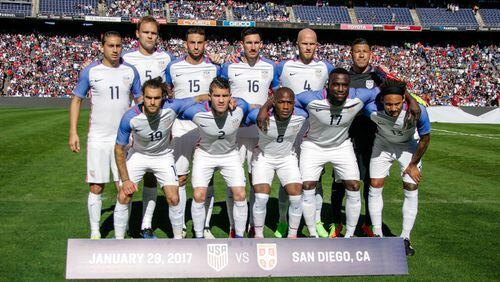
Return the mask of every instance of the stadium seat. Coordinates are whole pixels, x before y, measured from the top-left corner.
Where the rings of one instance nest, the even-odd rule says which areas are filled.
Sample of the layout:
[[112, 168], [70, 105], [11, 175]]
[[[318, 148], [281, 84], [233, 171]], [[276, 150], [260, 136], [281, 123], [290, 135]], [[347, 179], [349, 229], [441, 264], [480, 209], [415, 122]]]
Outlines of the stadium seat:
[[479, 12], [482, 18], [485, 25], [485, 26], [490, 27], [500, 27], [500, 9], [480, 9]]
[[421, 22], [424, 27], [439, 26], [463, 27], [466, 28], [477, 28], [479, 26], [471, 9], [460, 9], [454, 13], [443, 8], [417, 8], [416, 10]]
[[345, 7], [341, 7], [325, 6], [321, 7], [311, 6], [302, 6], [293, 6], [295, 17], [298, 21], [316, 23], [351, 23], [351, 20], [349, 16], [348, 9]]
[[355, 7], [354, 9], [359, 23], [368, 24], [390, 24], [409, 25], [413, 25], [414, 23], [408, 8], [390, 7], [392, 8], [382, 7]]

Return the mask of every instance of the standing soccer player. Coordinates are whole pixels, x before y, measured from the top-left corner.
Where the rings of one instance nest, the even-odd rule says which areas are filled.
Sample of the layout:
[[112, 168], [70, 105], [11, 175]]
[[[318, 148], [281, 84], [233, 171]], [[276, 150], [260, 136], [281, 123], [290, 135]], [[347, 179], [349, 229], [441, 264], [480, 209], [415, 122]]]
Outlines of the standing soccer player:
[[[187, 56], [181, 59], [174, 61], [167, 66], [166, 75], [167, 82], [173, 91], [174, 98], [183, 98], [192, 97], [201, 94], [208, 94], [211, 81], [219, 75], [220, 70], [219, 66], [212, 63], [205, 55], [206, 38], [204, 29], [197, 27], [188, 29], [186, 33], [186, 38], [185, 47], [187, 51]], [[187, 177], [189, 173], [189, 165], [192, 158], [194, 149], [199, 138], [199, 134], [197, 126], [191, 121], [177, 119], [174, 123], [172, 131], [177, 172], [179, 176], [179, 191], [181, 199], [181, 204], [184, 212], [186, 205], [186, 193], [185, 186], [187, 182]], [[207, 212], [204, 233], [204, 237], [208, 239], [215, 239], [210, 230], [210, 222], [214, 201], [213, 182], [208, 186], [207, 195], [207, 200], [205, 208]]]
[[[404, 82], [388, 80], [380, 88], [381, 103], [372, 103], [367, 106], [367, 114], [377, 126], [377, 130], [370, 163], [370, 174], [371, 182], [369, 190], [369, 209], [375, 235], [382, 237], [382, 220], [383, 200], [382, 195], [385, 179], [394, 161], [398, 161], [401, 171], [404, 192], [402, 232], [401, 236], [404, 240], [407, 255], [414, 255], [415, 252], [410, 243], [410, 234], [416, 218], [418, 207], [418, 185], [422, 178], [421, 169], [421, 160], [430, 142], [430, 122], [425, 107], [421, 106], [422, 114], [416, 124], [410, 124], [402, 126], [397, 122], [399, 117], [405, 114], [408, 106], [404, 103], [404, 95], [406, 91], [406, 86]], [[420, 137], [418, 141], [413, 138], [416, 129]]]
[[136, 69], [127, 63], [122, 62], [120, 57], [122, 49], [122, 40], [119, 32], [109, 31], [102, 36], [101, 43], [101, 49], [103, 56], [103, 60], [94, 62], [81, 71], [78, 83], [74, 90], [70, 108], [70, 121], [69, 146], [73, 152], [80, 152], [80, 143], [77, 131], [78, 120], [82, 101], [90, 90], [91, 106], [87, 147], [87, 173], [86, 179], [89, 184], [88, 208], [91, 231], [91, 239], [100, 239], [99, 223], [101, 214], [102, 201], [101, 196], [104, 189], [105, 183], [109, 182], [111, 169], [115, 183], [119, 181], [114, 152], [114, 144], [121, 117], [129, 108], [130, 100], [130, 93], [132, 93], [138, 102], [141, 96], [141, 88], [139, 75]]
[[245, 187], [246, 183], [244, 171], [237, 148], [236, 137], [240, 124], [249, 110], [249, 106], [243, 99], [237, 99], [238, 105], [233, 111], [228, 110], [231, 97], [229, 82], [225, 78], [217, 77], [210, 83], [210, 101], [192, 107], [185, 112], [182, 118], [191, 120], [199, 127], [200, 140], [194, 154], [193, 160], [192, 185], [194, 189], [191, 211], [196, 238], [203, 238], [204, 234], [205, 213], [205, 204], [207, 188], [215, 169], [219, 169], [234, 198], [234, 202], [232, 207], [234, 222], [235, 237], [239, 238], [243, 237], [248, 213], [248, 208], [245, 193]]
[[[260, 50], [263, 45], [260, 32], [254, 28], [245, 28], [241, 34], [241, 43], [244, 53], [237, 63], [233, 63], [229, 62], [224, 65], [220, 75], [230, 81], [231, 93], [235, 96], [243, 99], [250, 104], [255, 106], [264, 104], [267, 100], [270, 89], [274, 90], [279, 87], [279, 82], [277, 68], [275, 63], [260, 56]], [[238, 133], [238, 141], [239, 151], [242, 163], [247, 162], [250, 184], [252, 177], [252, 167], [251, 163], [253, 150], [257, 144], [258, 140], [258, 133], [255, 126], [241, 128]], [[231, 215], [232, 199], [228, 190], [227, 204], [229, 220], [231, 227], [230, 236], [232, 236], [234, 223]], [[252, 237], [253, 231], [253, 217], [250, 217], [250, 225], [249, 236]], [[250, 208], [253, 204], [252, 188], [251, 187], [250, 200]]]
[[[143, 95], [143, 102], [128, 110], [122, 118], [116, 139], [115, 152], [117, 165], [123, 185], [118, 195], [114, 213], [115, 239], [124, 239], [127, 224], [129, 217], [129, 204], [134, 193], [138, 189], [137, 185], [146, 172], [152, 172], [159, 182], [165, 194], [169, 209], [169, 215], [175, 239], [182, 239], [182, 225], [183, 212], [179, 204], [178, 185], [178, 180], [175, 168], [173, 152], [171, 145], [171, 128], [176, 116], [183, 113], [186, 109], [201, 100], [198, 98], [166, 100], [161, 99], [166, 93], [166, 89], [160, 77], [146, 81], [142, 87]], [[125, 146], [128, 144], [132, 133], [134, 142], [125, 159]]]
[[[267, 206], [273, 178], [276, 172], [282, 185], [279, 189], [285, 189], [289, 197], [290, 206], [288, 212], [289, 217], [288, 238], [296, 238], [303, 210], [302, 191], [302, 182], [299, 169], [297, 155], [294, 150], [294, 143], [307, 117], [307, 113], [299, 108], [294, 108], [295, 96], [291, 89], [284, 87], [277, 90], [273, 98], [273, 105], [269, 115], [269, 128], [265, 131], [259, 130], [259, 139], [258, 146], [254, 151], [252, 164], [253, 170], [253, 186], [255, 193], [255, 203], [253, 207], [255, 238], [264, 238], [263, 230], [266, 216]], [[305, 208], [303, 213], [307, 226], [314, 226], [314, 210]], [[257, 122], [258, 109], [253, 109], [247, 117], [247, 124], [253, 124]]]
[[[168, 64], [176, 58], [173, 55], [157, 48], [158, 38], [159, 24], [156, 19], [150, 16], [145, 16], [137, 22], [136, 36], [139, 42], [139, 47], [125, 52], [122, 57], [126, 62], [131, 64], [138, 70], [140, 77], [142, 83], [153, 78], [160, 77], [165, 81], [165, 71]], [[141, 237], [149, 239], [156, 238], [152, 228], [152, 220], [156, 204], [157, 192], [157, 182], [154, 176], [150, 173], [146, 173], [144, 178], [143, 201], [143, 215], [141, 227]]]
[[[297, 44], [299, 52], [298, 59], [283, 61], [278, 65], [278, 74], [282, 87], [287, 87], [297, 94], [306, 91], [318, 91], [324, 88], [328, 79], [328, 74], [333, 70], [333, 66], [326, 61], [318, 60], [314, 59], [317, 47], [317, 34], [311, 29], [307, 28], [302, 30], [298, 33]], [[283, 237], [288, 228], [286, 220], [286, 215], [288, 207], [287, 195], [285, 189], [279, 189], [279, 221], [275, 236], [279, 238]], [[315, 216], [317, 233], [319, 237], [328, 237], [328, 233], [325, 229], [321, 219], [321, 212], [323, 200], [323, 191], [320, 178], [316, 191], [316, 212]], [[307, 121], [295, 142], [295, 146], [297, 153], [300, 151], [300, 145], [302, 141], [302, 137], [305, 133], [308, 127]]]

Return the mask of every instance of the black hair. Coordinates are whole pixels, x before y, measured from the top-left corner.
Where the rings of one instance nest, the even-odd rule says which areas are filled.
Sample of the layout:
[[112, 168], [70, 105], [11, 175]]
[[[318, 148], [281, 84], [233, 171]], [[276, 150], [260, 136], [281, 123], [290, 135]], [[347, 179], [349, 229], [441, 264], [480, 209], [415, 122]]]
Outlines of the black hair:
[[401, 81], [391, 79], [387, 79], [381, 86], [380, 84], [380, 94], [378, 94], [382, 97], [386, 95], [399, 95], [404, 96], [406, 91], [406, 83]]
[[193, 28], [189, 28], [186, 33], [185, 37], [186, 41], [188, 37], [190, 34], [198, 34], [204, 36], [206, 39], [205, 30], [203, 28], [199, 27], [191, 27]]
[[274, 93], [274, 97], [275, 99], [279, 99], [283, 94], [288, 93], [290, 94], [293, 99], [295, 98], [295, 94], [294, 94], [293, 90], [287, 87], [281, 87]]
[[222, 77], [218, 76], [219, 77], [215, 77], [210, 84], [209, 89], [209, 93], [212, 94], [213, 92], [213, 88], [216, 87], [222, 89], [230, 89], [229, 81], [226, 79]]
[[160, 76], [157, 77], [152, 79], [147, 80], [142, 86], [142, 92], [144, 96], [145, 90], [145, 89], [149, 87], [149, 88], [156, 89], [160, 88], [162, 91], [162, 96], [165, 96], [167, 87]]
[[244, 29], [243, 29], [241, 33], [241, 40], [244, 41], [244, 38], [249, 35], [253, 35], [255, 34], [259, 35], [260, 38], [262, 38], [262, 36], [259, 30], [253, 27], [248, 27]]
[[112, 37], [116, 36], [117, 37], [122, 38], [120, 33], [116, 31], [108, 31], [104, 33], [101, 38], [101, 44], [104, 45], [106, 41], [106, 40], [108, 37]]
[[349, 76], [349, 72], [344, 68], [340, 67], [338, 67], [334, 69], [329, 73], [329, 77], [330, 77], [335, 74], [344, 74]]
[[351, 45], [351, 49], [354, 48], [355, 45], [368, 45], [371, 49], [371, 45], [370, 44], [366, 39], [362, 38], [358, 38], [354, 40]]

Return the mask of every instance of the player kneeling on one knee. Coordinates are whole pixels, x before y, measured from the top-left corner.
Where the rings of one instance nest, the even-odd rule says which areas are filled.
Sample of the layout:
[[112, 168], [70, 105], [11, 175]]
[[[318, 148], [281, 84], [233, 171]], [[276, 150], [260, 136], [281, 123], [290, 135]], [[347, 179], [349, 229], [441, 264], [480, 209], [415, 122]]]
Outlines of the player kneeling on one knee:
[[[252, 168], [253, 174], [253, 186], [255, 193], [255, 203], [252, 210], [256, 238], [264, 238], [263, 230], [266, 214], [266, 207], [269, 197], [273, 178], [275, 171], [289, 196], [290, 205], [288, 210], [289, 218], [288, 238], [297, 238], [297, 232], [302, 214], [302, 184], [297, 156], [294, 150], [294, 142], [301, 128], [307, 117], [307, 113], [299, 108], [294, 108], [295, 96], [291, 89], [285, 87], [277, 90], [273, 99], [268, 102], [272, 104], [272, 108], [268, 111], [269, 117], [269, 124], [265, 131], [259, 129], [259, 139], [258, 144], [253, 153]], [[256, 123], [259, 111], [258, 109], [253, 109], [248, 116], [246, 123], [249, 125]], [[310, 219], [314, 220], [312, 213]]]
[[[421, 106], [421, 115], [417, 122], [403, 124], [401, 121], [409, 107], [404, 101], [404, 94], [406, 90], [405, 83], [388, 80], [381, 88], [381, 100], [370, 104], [365, 108], [365, 112], [377, 125], [377, 130], [370, 162], [370, 171], [371, 185], [369, 189], [369, 207], [374, 233], [379, 236], [383, 236], [382, 231], [382, 215], [383, 203], [382, 194], [385, 178], [389, 173], [390, 167], [394, 161], [398, 161], [401, 171], [404, 192], [403, 213], [403, 226], [401, 235], [405, 240], [406, 253], [413, 256], [414, 252], [410, 245], [409, 237], [416, 218], [418, 206], [418, 185], [422, 178], [421, 169], [421, 159], [430, 143], [430, 121], [425, 107]], [[416, 129], [419, 136], [419, 141], [414, 139]]]
[[[124, 238], [129, 215], [129, 204], [134, 193], [139, 189], [137, 185], [146, 172], [152, 172], [158, 180], [164, 191], [169, 208], [169, 215], [175, 239], [182, 239], [182, 210], [179, 205], [178, 180], [175, 169], [173, 153], [171, 147], [171, 127], [177, 115], [183, 113], [186, 109], [207, 97], [198, 96], [194, 98], [161, 100], [166, 92], [166, 88], [159, 76], [158, 78], [146, 81], [142, 87], [143, 97], [143, 102], [135, 106], [126, 112], [121, 120], [115, 147], [116, 161], [122, 182], [122, 186], [118, 194], [114, 215], [115, 238], [120, 239]], [[125, 147], [129, 142], [131, 134], [134, 141], [126, 157]]]

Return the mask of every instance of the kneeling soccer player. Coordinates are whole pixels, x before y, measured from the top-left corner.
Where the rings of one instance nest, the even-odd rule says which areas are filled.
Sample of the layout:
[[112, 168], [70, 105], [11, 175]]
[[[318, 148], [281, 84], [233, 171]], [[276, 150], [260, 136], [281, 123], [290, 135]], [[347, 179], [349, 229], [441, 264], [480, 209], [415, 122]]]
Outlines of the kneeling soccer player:
[[[124, 239], [129, 215], [129, 204], [134, 193], [138, 188], [137, 184], [142, 178], [146, 172], [152, 172], [158, 180], [164, 191], [169, 208], [169, 215], [175, 239], [182, 239], [183, 216], [181, 207], [179, 206], [178, 179], [175, 169], [173, 153], [170, 142], [171, 138], [171, 127], [177, 115], [183, 113], [187, 108], [202, 100], [201, 96], [185, 99], [161, 100], [166, 91], [166, 87], [159, 76], [158, 78], [146, 81], [142, 87], [143, 97], [143, 102], [135, 106], [126, 112], [121, 120], [116, 141], [115, 149], [116, 161], [123, 185], [118, 194], [117, 201], [114, 212], [115, 239]], [[125, 148], [132, 133], [134, 141], [125, 161]]]
[[248, 209], [245, 192], [246, 181], [244, 171], [237, 148], [236, 136], [241, 123], [249, 110], [249, 106], [244, 100], [237, 98], [237, 106], [234, 110], [230, 111], [231, 96], [229, 83], [225, 78], [215, 77], [210, 86], [209, 93], [210, 101], [193, 106], [184, 113], [182, 119], [192, 120], [199, 127], [200, 140], [194, 154], [192, 172], [192, 185], [194, 189], [191, 211], [196, 238], [204, 238], [205, 208], [205, 202], [208, 185], [215, 169], [220, 169], [221, 174], [233, 193], [234, 200], [233, 211], [235, 233], [237, 238], [243, 237], [248, 213]]
[[[407, 107], [404, 101], [404, 95], [406, 88], [405, 83], [388, 80], [381, 88], [380, 96], [382, 101], [370, 104], [366, 108], [366, 112], [377, 125], [377, 130], [370, 162], [370, 172], [371, 184], [369, 190], [369, 209], [375, 235], [382, 236], [382, 217], [383, 201], [382, 194], [385, 178], [389, 173], [390, 168], [394, 160], [398, 162], [402, 173], [404, 194], [402, 231], [401, 236], [404, 240], [407, 255], [414, 255], [415, 252], [410, 243], [410, 233], [414, 224], [418, 208], [418, 185], [422, 178], [421, 169], [421, 159], [430, 143], [430, 122], [425, 107], [421, 106], [421, 118], [415, 123], [401, 126], [397, 118], [406, 115]], [[414, 137], [416, 129], [420, 138], [417, 142]]]

